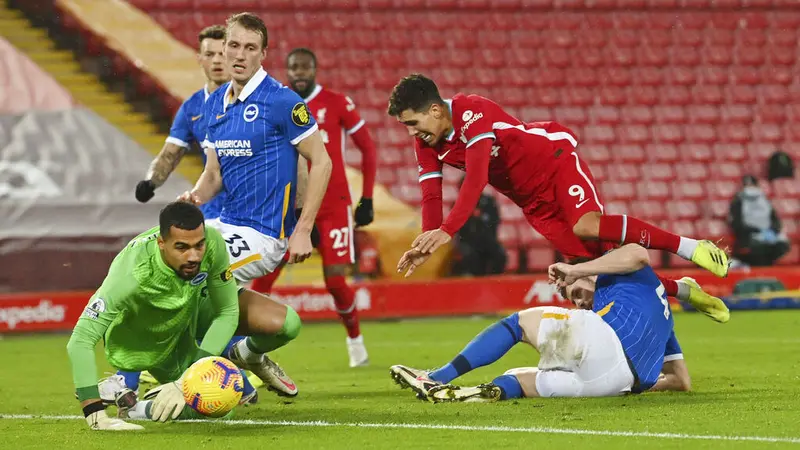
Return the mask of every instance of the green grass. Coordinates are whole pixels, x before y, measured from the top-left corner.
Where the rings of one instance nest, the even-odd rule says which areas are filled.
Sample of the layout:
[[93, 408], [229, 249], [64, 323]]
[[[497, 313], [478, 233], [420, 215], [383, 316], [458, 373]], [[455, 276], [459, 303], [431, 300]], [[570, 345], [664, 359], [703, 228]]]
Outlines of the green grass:
[[[452, 426], [493, 426], [706, 435], [800, 438], [800, 312], [792, 311], [736, 313], [727, 325], [718, 325], [697, 314], [678, 314], [675, 325], [693, 378], [693, 393], [657, 393], [606, 399], [535, 399], [493, 404], [455, 404], [435, 405], [417, 401], [410, 392], [397, 389], [388, 376], [388, 366], [400, 363], [422, 368], [436, 367], [449, 359], [493, 319], [452, 319], [363, 324], [372, 365], [366, 369], [348, 369], [343, 330], [338, 324], [307, 325], [296, 342], [274, 353], [275, 358], [297, 382], [301, 394], [294, 401], [285, 401], [264, 390], [257, 406], [237, 409], [236, 420], [395, 424], [432, 424]], [[165, 424], [145, 423], [146, 431], [135, 435], [89, 432], [84, 421], [72, 419], [0, 419], [0, 449], [58, 449], [130, 448], [139, 449], [356, 448], [494, 448], [544, 445], [555, 449], [577, 444], [585, 448], [800, 448], [800, 443], [780, 443], [704, 440], [650, 436], [607, 436], [537, 432], [442, 429], [416, 429], [356, 426], [295, 426], [268, 424], [183, 423]], [[67, 335], [40, 335], [0, 339], [0, 399], [0, 414], [79, 415], [65, 351]], [[493, 366], [470, 373], [460, 381], [466, 385], [487, 381], [511, 367], [536, 365], [537, 355], [532, 349], [520, 345]]]

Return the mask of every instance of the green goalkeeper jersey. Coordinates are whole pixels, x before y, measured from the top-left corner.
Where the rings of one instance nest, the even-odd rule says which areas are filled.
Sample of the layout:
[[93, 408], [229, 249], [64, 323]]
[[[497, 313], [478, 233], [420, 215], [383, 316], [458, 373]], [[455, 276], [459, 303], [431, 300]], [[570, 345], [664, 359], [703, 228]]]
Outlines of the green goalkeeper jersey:
[[[67, 348], [72, 367], [74, 383], [80, 400], [98, 398], [96, 365], [94, 351], [97, 342], [103, 338], [108, 362], [117, 369], [128, 371], [153, 370], [175, 380], [191, 363], [203, 356], [220, 354], [234, 333], [238, 323], [238, 290], [229, 268], [229, 258], [222, 235], [214, 228], [206, 227], [206, 251], [197, 276], [190, 280], [183, 280], [163, 261], [157, 241], [160, 230], [156, 227], [136, 237], [116, 256], [102, 285], [91, 298], [75, 327]], [[212, 320], [202, 330], [198, 330], [198, 313], [201, 308], [212, 308]], [[201, 334], [203, 339], [198, 348], [196, 341]]]

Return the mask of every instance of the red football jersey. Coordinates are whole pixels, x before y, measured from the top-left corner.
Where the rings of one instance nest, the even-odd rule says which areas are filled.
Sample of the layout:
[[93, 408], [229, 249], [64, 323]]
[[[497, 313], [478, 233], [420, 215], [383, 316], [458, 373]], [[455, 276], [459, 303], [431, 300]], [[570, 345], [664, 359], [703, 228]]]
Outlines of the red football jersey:
[[346, 136], [354, 133], [363, 127], [365, 123], [361, 118], [354, 103], [349, 97], [321, 86], [317, 85], [305, 101], [316, 120], [324, 143], [331, 159], [333, 167], [328, 186], [321, 208], [349, 205], [352, 203], [349, 187], [346, 176], [344, 159], [345, 143]]
[[415, 139], [420, 182], [442, 176], [443, 163], [464, 170], [466, 163], [466, 153], [471, 146], [482, 139], [493, 139], [488, 176], [489, 184], [520, 206], [525, 206], [541, 193], [561, 162], [568, 159], [577, 146], [577, 139], [571, 130], [555, 122], [543, 122], [525, 123], [507, 113], [493, 101], [477, 95], [456, 94], [449, 103], [453, 124], [453, 131], [433, 149], [419, 138]]

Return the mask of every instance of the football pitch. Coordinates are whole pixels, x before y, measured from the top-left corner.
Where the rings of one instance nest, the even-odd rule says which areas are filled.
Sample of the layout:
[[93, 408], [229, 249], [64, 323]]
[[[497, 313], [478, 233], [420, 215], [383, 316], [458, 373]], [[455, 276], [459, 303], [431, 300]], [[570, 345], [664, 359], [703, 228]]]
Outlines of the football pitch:
[[[392, 322], [367, 322], [362, 325], [372, 364], [362, 369], [348, 369], [343, 328], [337, 324], [307, 324], [296, 341], [272, 355], [297, 382], [301, 395], [288, 401], [263, 390], [258, 405], [238, 409], [231, 421], [160, 424], [143, 423], [147, 430], [135, 434], [91, 432], [83, 420], [73, 390], [65, 347], [68, 335], [11, 336], [0, 340], [0, 399], [0, 449], [204, 449], [297, 448], [565, 448], [573, 445], [582, 448], [800, 448], [800, 311], [770, 311], [762, 312], [734, 312], [729, 323], [721, 326], [695, 313], [676, 314], [676, 328], [693, 380], [693, 393], [656, 393], [605, 399], [530, 399], [491, 404], [431, 404], [416, 400], [409, 390], [400, 390], [389, 378], [388, 366], [401, 363], [420, 368], [433, 368], [450, 360], [474, 335], [495, 320], [491, 318], [440, 319]], [[492, 367], [481, 368], [459, 380], [463, 385], [488, 381], [508, 368], [534, 365], [537, 357], [533, 350], [521, 344]], [[101, 370], [109, 370], [97, 349]]]

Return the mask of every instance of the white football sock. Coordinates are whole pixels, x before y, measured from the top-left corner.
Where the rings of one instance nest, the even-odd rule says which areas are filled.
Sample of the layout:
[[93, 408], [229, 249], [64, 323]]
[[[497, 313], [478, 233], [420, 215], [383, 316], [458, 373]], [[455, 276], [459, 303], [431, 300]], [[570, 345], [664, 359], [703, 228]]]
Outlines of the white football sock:
[[245, 338], [235, 344], [239, 355], [245, 362], [250, 363], [257, 363], [261, 362], [263, 354], [257, 353], [250, 349], [246, 342], [250, 338]]
[[691, 260], [694, 252], [698, 245], [698, 241], [694, 239], [684, 237], [680, 237], [680, 242], [677, 254], [681, 257], [686, 260]]
[[151, 419], [147, 416], [146, 412], [149, 405], [152, 401], [150, 400], [144, 400], [136, 403], [136, 405], [128, 411], [128, 415], [130, 419]]
[[364, 342], [363, 335], [360, 335], [354, 338], [346, 337], [346, 341], [348, 345], [355, 344], [359, 344], [363, 345]]
[[690, 293], [690, 285], [680, 280], [676, 280], [677, 285], [678, 289], [676, 296], [677, 299], [684, 301], [688, 301]]

